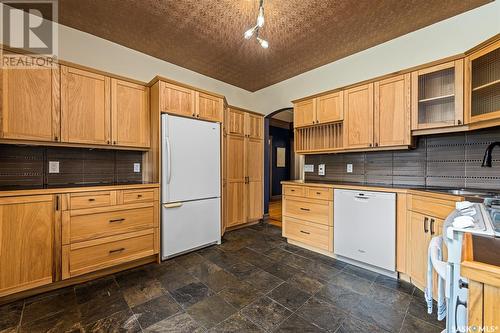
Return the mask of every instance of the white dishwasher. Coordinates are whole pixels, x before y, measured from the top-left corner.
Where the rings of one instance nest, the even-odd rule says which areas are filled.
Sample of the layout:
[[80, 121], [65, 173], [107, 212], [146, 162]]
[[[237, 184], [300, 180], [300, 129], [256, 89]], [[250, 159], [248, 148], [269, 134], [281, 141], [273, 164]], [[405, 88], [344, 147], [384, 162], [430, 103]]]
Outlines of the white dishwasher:
[[395, 266], [396, 230], [395, 226], [396, 218], [396, 193], [389, 193], [366, 191], [343, 190], [334, 189], [334, 253], [339, 256], [345, 257], [394, 272]]

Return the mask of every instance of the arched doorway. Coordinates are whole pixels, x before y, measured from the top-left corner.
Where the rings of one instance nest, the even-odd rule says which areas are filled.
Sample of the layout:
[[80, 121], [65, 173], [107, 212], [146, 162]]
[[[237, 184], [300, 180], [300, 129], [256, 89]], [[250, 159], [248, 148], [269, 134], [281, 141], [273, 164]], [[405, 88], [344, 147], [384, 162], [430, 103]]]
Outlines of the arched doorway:
[[293, 179], [300, 179], [300, 158], [295, 154], [294, 147], [293, 114], [293, 108], [285, 108], [273, 112], [265, 117], [265, 131], [264, 164], [264, 212], [268, 222], [281, 227], [281, 181]]

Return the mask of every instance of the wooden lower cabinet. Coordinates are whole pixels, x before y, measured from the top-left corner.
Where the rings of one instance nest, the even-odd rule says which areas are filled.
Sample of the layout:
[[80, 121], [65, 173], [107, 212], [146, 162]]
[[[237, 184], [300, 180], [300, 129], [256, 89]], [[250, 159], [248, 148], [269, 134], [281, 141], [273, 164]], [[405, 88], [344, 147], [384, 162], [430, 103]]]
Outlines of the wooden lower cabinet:
[[55, 217], [54, 199], [52, 195], [38, 195], [34, 196], [7, 197], [0, 199], [0, 297], [25, 290], [53, 283], [53, 252]]

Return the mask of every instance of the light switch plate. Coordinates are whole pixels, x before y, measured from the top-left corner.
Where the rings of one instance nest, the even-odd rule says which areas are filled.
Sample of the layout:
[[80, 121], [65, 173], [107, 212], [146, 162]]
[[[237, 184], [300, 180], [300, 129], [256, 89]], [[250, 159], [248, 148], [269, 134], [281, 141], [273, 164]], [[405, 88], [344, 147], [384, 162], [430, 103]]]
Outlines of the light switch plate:
[[134, 167], [133, 165], [134, 171], [136, 173], [140, 173], [141, 171], [141, 164], [139, 163], [134, 163]]
[[57, 173], [61, 172], [59, 170], [59, 161], [49, 161], [49, 168], [48, 172], [51, 174]]
[[304, 167], [304, 172], [314, 172], [314, 165], [312, 164], [305, 164]]
[[325, 164], [319, 164], [318, 167], [318, 175], [323, 176], [325, 175]]
[[353, 171], [353, 164], [349, 163], [346, 165], [346, 172], [348, 173], [352, 173]]

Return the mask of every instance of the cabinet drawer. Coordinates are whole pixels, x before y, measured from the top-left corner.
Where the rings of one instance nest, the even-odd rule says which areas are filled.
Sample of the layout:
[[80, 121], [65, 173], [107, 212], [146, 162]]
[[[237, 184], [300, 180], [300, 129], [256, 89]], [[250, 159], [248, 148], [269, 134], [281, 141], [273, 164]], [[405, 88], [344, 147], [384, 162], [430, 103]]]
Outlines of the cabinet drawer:
[[123, 193], [123, 204], [136, 203], [153, 201], [154, 199], [154, 190], [152, 189], [148, 190], [142, 189], [138, 189], [140, 190], [124, 190]]
[[103, 237], [146, 229], [153, 228], [154, 218], [154, 206], [149, 207], [100, 213], [94, 214], [72, 216], [70, 219], [70, 243], [78, 242]]
[[102, 238], [102, 242], [98, 242], [94, 241], [88, 242], [90, 246], [85, 246], [85, 243], [71, 245], [69, 256], [69, 275], [74, 276], [83, 274], [105, 268], [134, 260], [154, 254], [154, 235], [153, 230], [137, 233], [125, 234], [122, 238], [110, 237], [110, 241]]
[[322, 224], [327, 225], [333, 225], [332, 217], [333, 215], [333, 207], [332, 202], [321, 200], [302, 199], [296, 198], [291, 199], [286, 197], [283, 203], [283, 215], [286, 216], [308, 221]]
[[316, 199], [327, 200], [333, 200], [333, 190], [328, 188], [313, 187], [309, 187], [308, 189], [307, 187], [307, 192], [306, 196], [310, 198]]
[[70, 199], [70, 207], [72, 210], [77, 209], [91, 208], [115, 205], [115, 192], [111, 191], [100, 191], [98, 192], [92, 192], [71, 194]]
[[301, 196], [301, 197], [305, 195], [305, 187], [301, 186], [292, 186], [286, 185], [285, 187], [284, 185], [284, 190], [283, 194], [285, 195], [292, 196]]
[[[411, 195], [409, 202], [409, 210], [442, 219], [445, 219], [455, 208], [455, 201], [441, 199], [422, 196], [415, 195]], [[458, 197], [456, 201], [460, 201]]]
[[294, 240], [310, 245], [314, 247], [328, 251], [332, 251], [333, 247], [332, 227], [299, 220], [293, 218], [285, 217], [283, 223], [284, 229], [283, 235], [288, 238]]

